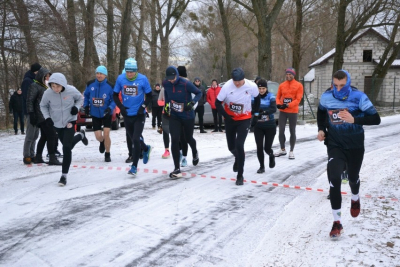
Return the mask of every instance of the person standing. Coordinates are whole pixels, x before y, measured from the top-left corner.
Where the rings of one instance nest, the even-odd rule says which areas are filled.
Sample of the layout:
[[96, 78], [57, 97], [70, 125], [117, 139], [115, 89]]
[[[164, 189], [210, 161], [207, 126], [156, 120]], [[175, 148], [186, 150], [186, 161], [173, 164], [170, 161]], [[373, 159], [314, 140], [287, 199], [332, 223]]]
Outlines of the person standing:
[[269, 168], [275, 168], [275, 157], [271, 148], [276, 134], [276, 127], [274, 115], [277, 109], [275, 95], [269, 92], [268, 91], [267, 81], [265, 79], [259, 78], [256, 84], [258, 86], [260, 98], [260, 107], [258, 111], [253, 108], [252, 114], [259, 113], [259, 116], [257, 118], [253, 118], [252, 127], [254, 124], [254, 135], [256, 143], [257, 149], [257, 155], [260, 165], [260, 167], [257, 173], [265, 173], [264, 158], [264, 150], [269, 156]]
[[[138, 72], [137, 63], [132, 57], [125, 60], [125, 72], [119, 75], [115, 84], [113, 97], [116, 104], [120, 109], [121, 113], [124, 117], [124, 122], [127, 133], [132, 142], [133, 151], [131, 168], [128, 173], [135, 177], [137, 174], [137, 167], [141, 151], [141, 143], [140, 139], [144, 128], [146, 108], [150, 103], [152, 99], [152, 91], [148, 80], [146, 76]], [[150, 144], [145, 146], [143, 152], [143, 163], [146, 165], [150, 157], [151, 149]], [[120, 91], [121, 92], [122, 102], [120, 101], [119, 96]]]
[[[228, 148], [230, 152], [234, 155], [235, 159], [233, 167], [233, 172], [238, 172], [236, 181], [236, 185], [243, 185], [243, 177], [245, 156], [244, 149], [244, 145], [250, 126], [252, 106], [251, 103], [251, 96], [255, 97], [254, 102], [254, 109], [259, 110], [260, 102], [259, 93], [257, 85], [252, 81], [245, 79], [245, 72], [240, 68], [235, 68], [231, 74], [231, 79], [224, 84], [215, 102], [218, 111], [225, 119], [225, 130]], [[259, 116], [259, 112], [254, 113], [255, 118]]]
[[161, 134], [162, 134], [161, 122], [163, 106], [159, 106], [158, 103], [159, 96], [161, 91], [160, 84], [156, 84], [154, 89], [152, 91], [152, 126], [154, 130], [157, 122], [157, 132]]
[[161, 88], [161, 89], [158, 100], [158, 105], [163, 107], [162, 116], [163, 144], [164, 142], [165, 151], [163, 155], [162, 156], [163, 159], [166, 159], [170, 157], [169, 142], [170, 144], [170, 135], [169, 126], [170, 112], [169, 103], [165, 103], [165, 99], [164, 88]]
[[9, 112], [13, 114], [14, 122], [14, 131], [16, 136], [18, 133], [18, 120], [20, 124], [21, 134], [23, 135], [25, 134], [24, 127], [24, 121], [23, 100], [22, 91], [20, 87], [18, 90], [14, 92], [10, 99], [9, 104]]
[[61, 186], [65, 186], [67, 182], [67, 177], [72, 159], [72, 150], [76, 144], [80, 141], [86, 146], [88, 145], [88, 141], [85, 135], [85, 131], [81, 130], [79, 134], [75, 135], [75, 128], [78, 110], [83, 105], [83, 98], [80, 92], [73, 86], [68, 84], [65, 76], [61, 73], [53, 73], [50, 77], [48, 84], [53, 90], [46, 90], [43, 95], [42, 99], [40, 103], [40, 108], [46, 123], [48, 127], [55, 127], [63, 147], [62, 175], [58, 183]]
[[[27, 98], [28, 92], [30, 86], [34, 81], [36, 75], [39, 70], [40, 70], [41, 66], [40, 64], [36, 62], [31, 65], [30, 70], [29, 70], [25, 73], [24, 78], [21, 84], [21, 88], [23, 97], [23, 109], [24, 115], [28, 115], [26, 105]], [[28, 124], [29, 126], [29, 122], [27, 122]]]
[[205, 89], [201, 82], [200, 78], [196, 77], [194, 80], [194, 85], [202, 92], [202, 96], [198, 102], [198, 104], [196, 108], [195, 109], [195, 117], [197, 113], [198, 114], [198, 118], [200, 130], [200, 133], [206, 133], [208, 132], [204, 130], [204, 123], [203, 119], [204, 115], [204, 105], [207, 101], [207, 94]]
[[286, 81], [279, 85], [276, 100], [277, 107], [280, 111], [278, 123], [279, 129], [279, 141], [281, 149], [277, 151], [274, 155], [277, 157], [283, 156], [287, 154], [285, 147], [286, 138], [285, 133], [285, 129], [287, 121], [289, 119], [290, 142], [290, 146], [289, 159], [295, 159], [293, 151], [295, 146], [296, 138], [296, 127], [298, 116], [298, 111], [300, 102], [303, 96], [303, 85], [299, 82], [294, 79], [296, 73], [294, 68], [287, 68], [286, 71]]
[[212, 82], [211, 86], [208, 90], [206, 95], [207, 101], [210, 104], [212, 111], [214, 122], [214, 130], [211, 132], [223, 132], [222, 129], [222, 116], [218, 111], [216, 105], [215, 107], [215, 102], [220, 91], [221, 91], [221, 87], [218, 86], [218, 82], [215, 78]]
[[[194, 86], [192, 82], [180, 77], [177, 68], [170, 66], [166, 70], [166, 77], [163, 83], [165, 98], [165, 103], [170, 105], [170, 113], [169, 128], [171, 136], [171, 147], [174, 164], [174, 171], [170, 173], [170, 178], [178, 178], [182, 176], [180, 169], [180, 159], [179, 144], [183, 128], [185, 139], [192, 149], [192, 162], [195, 167], [199, 161], [199, 154], [196, 145], [196, 141], [193, 137], [194, 125], [194, 112], [193, 108], [198, 100], [201, 98], [201, 91]], [[194, 94], [195, 98], [192, 98], [192, 94]]]
[[85, 115], [92, 115], [93, 128], [97, 142], [99, 141], [99, 153], [105, 153], [105, 162], [111, 162], [110, 151], [111, 144], [110, 133], [113, 113], [116, 105], [113, 99], [113, 89], [114, 85], [107, 80], [108, 72], [106, 66], [98, 66], [95, 71], [96, 79], [89, 81], [84, 92], [84, 101]]
[[333, 239], [338, 239], [343, 232], [343, 227], [341, 223], [341, 206], [342, 202], [341, 189], [341, 177], [345, 168], [347, 169], [350, 188], [352, 193], [350, 213], [352, 217], [357, 217], [360, 212], [360, 199], [359, 195], [360, 185], [359, 173], [362, 165], [365, 148], [364, 145], [364, 132], [363, 125], [379, 125], [381, 120], [378, 113], [366, 94], [351, 86], [351, 78], [349, 73], [344, 70], [339, 70], [333, 74], [333, 89], [325, 92], [321, 96], [317, 114], [318, 133], [317, 138], [319, 141], [323, 141], [327, 138], [328, 159], [327, 168], [327, 174], [330, 186], [330, 200], [334, 222], [329, 235]]

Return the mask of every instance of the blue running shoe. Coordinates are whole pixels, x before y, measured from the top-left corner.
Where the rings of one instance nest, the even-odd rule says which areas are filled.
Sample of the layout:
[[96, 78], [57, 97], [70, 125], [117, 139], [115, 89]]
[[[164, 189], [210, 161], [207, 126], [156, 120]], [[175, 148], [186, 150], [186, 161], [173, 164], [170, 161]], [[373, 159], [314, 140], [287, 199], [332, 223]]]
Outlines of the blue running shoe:
[[134, 176], [135, 177], [137, 173], [137, 169], [135, 165], [134, 167], [132, 164], [130, 171], [129, 169], [128, 174], [130, 174]]
[[181, 162], [181, 167], [186, 167], [188, 165], [187, 162], [186, 158], [183, 158]]
[[150, 158], [150, 155], [152, 148], [150, 145], [147, 145], [147, 152], [143, 151], [143, 163], [146, 164], [147, 164]]

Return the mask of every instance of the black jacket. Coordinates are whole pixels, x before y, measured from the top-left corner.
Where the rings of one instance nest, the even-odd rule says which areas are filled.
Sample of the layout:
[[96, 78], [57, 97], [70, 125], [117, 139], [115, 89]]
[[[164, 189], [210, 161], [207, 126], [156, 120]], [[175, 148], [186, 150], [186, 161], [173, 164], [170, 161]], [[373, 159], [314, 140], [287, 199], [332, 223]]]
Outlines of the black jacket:
[[23, 95], [21, 94], [19, 95], [16, 90], [11, 97], [9, 103], [9, 109], [10, 113], [14, 112], [21, 113], [23, 112]]
[[23, 98], [23, 110], [24, 114], [28, 114], [26, 106], [27, 94], [28, 94], [29, 86], [33, 83], [35, 78], [35, 74], [29, 70], [25, 73], [23, 81], [21, 85], [22, 92]]
[[159, 95], [161, 91], [162, 90], [158, 90], [158, 91], [154, 89], [152, 91], [152, 107], [161, 107], [158, 105], [158, 101]]
[[44, 93], [47, 89], [48, 88], [44, 83], [44, 78], [50, 71], [44, 68], [41, 68], [36, 75], [34, 82], [30, 86], [28, 91], [26, 103], [28, 115], [30, 113], [34, 113], [36, 118], [37, 118], [37, 124], [41, 124], [40, 123], [45, 121], [45, 120], [42, 113], [40, 109], [40, 103], [42, 99], [42, 97]]
[[198, 87], [195, 85], [197, 84], [193, 84], [202, 92], [202, 95], [198, 102], [198, 106], [204, 106], [204, 105], [207, 101], [206, 96], [207, 98], [206, 91], [203, 85], [199, 84], [201, 85]]

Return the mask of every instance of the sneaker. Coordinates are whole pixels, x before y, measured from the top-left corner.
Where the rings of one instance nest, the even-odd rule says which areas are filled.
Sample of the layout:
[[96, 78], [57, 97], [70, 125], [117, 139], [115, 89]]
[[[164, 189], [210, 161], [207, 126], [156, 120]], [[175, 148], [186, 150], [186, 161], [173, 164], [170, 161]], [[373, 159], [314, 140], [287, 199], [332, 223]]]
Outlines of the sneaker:
[[243, 176], [239, 176], [238, 174], [236, 181], [236, 185], [243, 185], [243, 178], [244, 180]]
[[274, 168], [275, 166], [275, 158], [274, 154], [271, 153], [271, 155], [269, 155], [269, 168]]
[[164, 154], [162, 156], [163, 159], [166, 159], [170, 157], [170, 153], [169, 150], [165, 150]]
[[46, 163], [48, 163], [44, 161], [42, 157], [43, 156], [40, 156], [36, 155], [33, 162], [35, 164]]
[[360, 212], [360, 199], [356, 200], [358, 201], [351, 200], [351, 205], [350, 212], [352, 217], [354, 218], [358, 217], [358, 216]]
[[345, 171], [341, 174], [342, 184], [347, 184], [349, 182], [348, 177], [347, 171]]
[[147, 152], [143, 151], [142, 153], [143, 157], [143, 163], [146, 164], [147, 164], [150, 158], [150, 155], [152, 148], [150, 145], [147, 145]]
[[293, 151], [290, 151], [289, 153], [289, 157], [287, 158], [291, 159], [295, 159], [295, 157]]
[[58, 183], [60, 187], [61, 186], [65, 186], [67, 182], [65, 177], [63, 176], [62, 175]]
[[17, 131], [16, 133], [15, 131], [15, 135], [18, 135]]
[[172, 178], [178, 178], [182, 177], [182, 175], [180, 169], [175, 169], [174, 171], [170, 173], [169, 177]]
[[32, 159], [29, 157], [24, 157], [23, 159], [23, 163], [28, 165], [29, 164], [33, 163], [32, 162]]
[[105, 147], [104, 142], [103, 140], [102, 142], [100, 142], [99, 148], [99, 152], [102, 153], [106, 152], [105, 151]]
[[199, 162], [199, 159], [198, 150], [195, 155], [194, 154], [192, 162], [194, 166], [197, 166]]
[[236, 158], [235, 161], [233, 165], [233, 172], [238, 172], [238, 165], [236, 161]]
[[186, 158], [182, 158], [181, 165], [180, 163], [181, 167], [186, 167], [188, 165], [187, 162]]
[[330, 192], [327, 196], [327, 199], [330, 200]]
[[158, 127], [157, 132], [160, 134], [162, 134], [163, 130], [162, 131], [162, 127]]
[[334, 240], [337, 240], [341, 235], [344, 231], [343, 232], [343, 227], [341, 223], [339, 222], [341, 221], [334, 221], [331, 232], [330, 233], [330, 238]]
[[223, 132], [223, 130], [221, 129], [219, 129], [218, 132]]
[[283, 156], [287, 154], [286, 150], [279, 149], [278, 151], [274, 153], [274, 156], [277, 157]]
[[155, 128], [156, 130], [155, 126], [152, 126], [153, 131]]
[[206, 133], [208, 132], [203, 129], [202, 130], [201, 128], [200, 133]]
[[25, 132], [21, 132], [21, 135], [25, 135]]
[[56, 157], [63, 157], [63, 156], [57, 149], [55, 153]]
[[139, 155], [139, 159], [143, 159], [144, 155], [143, 157], [144, 150], [142, 148], [141, 151]]
[[211, 132], [219, 132], [218, 129], [216, 129]]
[[132, 164], [130, 171], [129, 169], [128, 174], [130, 174], [134, 176], [135, 177], [137, 173], [137, 169], [135, 165], [134, 167]]
[[133, 161], [133, 156], [129, 156], [125, 161], [127, 163], [132, 163]]
[[260, 167], [257, 171], [257, 173], [259, 173], [260, 174], [265, 172], [265, 168], [264, 167]]
[[105, 155], [105, 162], [111, 162], [110, 153], [106, 152]]
[[80, 132], [81, 133], [83, 134], [82, 142], [86, 147], [88, 144], [88, 139], [86, 138], [85, 131], [84, 129], [81, 129]]

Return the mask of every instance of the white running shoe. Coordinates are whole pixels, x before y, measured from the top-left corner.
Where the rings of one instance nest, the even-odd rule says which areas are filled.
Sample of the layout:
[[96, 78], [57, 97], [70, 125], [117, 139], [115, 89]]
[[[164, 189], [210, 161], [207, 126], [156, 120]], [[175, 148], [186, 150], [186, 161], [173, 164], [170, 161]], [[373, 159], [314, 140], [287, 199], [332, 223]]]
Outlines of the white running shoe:
[[289, 159], [295, 159], [295, 157], [293, 151], [290, 151], [289, 154]]
[[274, 156], [277, 157], [283, 156], [287, 154], [286, 150], [282, 150], [280, 149], [274, 153]]

